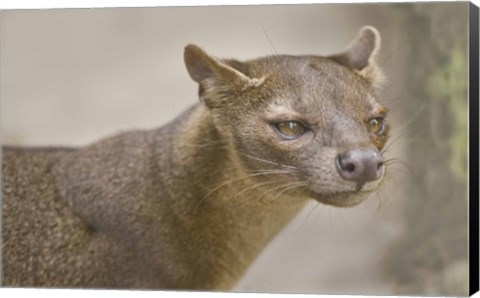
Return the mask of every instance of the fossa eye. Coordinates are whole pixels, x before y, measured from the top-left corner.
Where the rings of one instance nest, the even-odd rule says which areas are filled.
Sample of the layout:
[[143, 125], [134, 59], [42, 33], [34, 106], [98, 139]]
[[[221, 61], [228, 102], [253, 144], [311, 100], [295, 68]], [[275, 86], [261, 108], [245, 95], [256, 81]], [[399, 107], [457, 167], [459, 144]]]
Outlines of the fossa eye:
[[277, 123], [275, 126], [281, 136], [287, 139], [295, 139], [301, 136], [305, 133], [307, 129], [302, 123], [295, 121], [285, 121], [283, 122]]
[[369, 132], [380, 135], [384, 132], [385, 128], [385, 122], [384, 118], [380, 117], [377, 117], [370, 119], [367, 124], [367, 129], [368, 127]]

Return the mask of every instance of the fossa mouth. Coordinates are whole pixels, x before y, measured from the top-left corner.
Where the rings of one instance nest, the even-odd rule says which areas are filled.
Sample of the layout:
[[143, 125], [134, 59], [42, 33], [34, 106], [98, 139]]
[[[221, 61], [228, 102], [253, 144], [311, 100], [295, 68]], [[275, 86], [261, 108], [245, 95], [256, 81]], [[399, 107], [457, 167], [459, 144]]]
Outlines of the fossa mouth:
[[371, 194], [375, 192], [376, 188], [375, 190], [360, 190], [344, 191], [325, 193], [317, 193], [310, 190], [310, 197], [323, 204], [330, 205], [337, 207], [350, 207], [355, 206], [361, 203], [368, 198]]

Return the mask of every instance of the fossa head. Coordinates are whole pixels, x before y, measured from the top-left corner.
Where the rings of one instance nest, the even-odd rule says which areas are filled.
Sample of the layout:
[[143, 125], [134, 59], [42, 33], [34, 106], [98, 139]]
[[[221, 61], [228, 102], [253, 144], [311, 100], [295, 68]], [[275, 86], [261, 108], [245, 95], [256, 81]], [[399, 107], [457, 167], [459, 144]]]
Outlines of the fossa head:
[[380, 46], [380, 35], [374, 27], [364, 27], [344, 52], [330, 56], [306, 55], [302, 56], [275, 55], [242, 62], [231, 59], [219, 59], [211, 56], [195, 45], [186, 46], [184, 57], [189, 74], [199, 85], [199, 97], [207, 108], [220, 135], [229, 140], [244, 168], [252, 172], [269, 171], [273, 175], [258, 175], [258, 180], [285, 185], [285, 193], [315, 199], [323, 203], [343, 207], [356, 205], [378, 188], [385, 174], [385, 166], [381, 152], [388, 138], [389, 126], [386, 120], [388, 110], [378, 102], [377, 92], [382, 76], [374, 60]]

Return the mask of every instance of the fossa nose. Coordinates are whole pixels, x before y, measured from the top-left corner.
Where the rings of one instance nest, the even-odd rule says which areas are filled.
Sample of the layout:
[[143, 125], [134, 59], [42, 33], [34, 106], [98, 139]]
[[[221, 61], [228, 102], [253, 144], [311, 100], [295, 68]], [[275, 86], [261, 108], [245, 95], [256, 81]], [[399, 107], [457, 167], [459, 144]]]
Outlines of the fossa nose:
[[336, 156], [336, 168], [341, 177], [345, 180], [357, 182], [359, 184], [363, 184], [363, 183], [376, 180], [380, 178], [382, 174], [384, 162], [382, 157], [378, 151], [374, 149], [353, 149]]

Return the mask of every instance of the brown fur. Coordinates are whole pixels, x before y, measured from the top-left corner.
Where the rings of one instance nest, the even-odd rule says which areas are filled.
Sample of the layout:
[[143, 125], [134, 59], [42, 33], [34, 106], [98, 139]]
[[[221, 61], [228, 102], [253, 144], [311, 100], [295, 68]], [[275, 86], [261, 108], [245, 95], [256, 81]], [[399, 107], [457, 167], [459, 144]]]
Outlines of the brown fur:
[[[371, 71], [366, 76], [361, 70], [374, 67], [371, 57], [378, 50], [378, 32], [368, 27], [359, 38], [363, 38], [362, 47], [351, 46], [345, 54], [330, 57], [308, 56], [271, 56], [243, 62], [213, 58], [192, 44], [185, 49], [185, 61], [190, 74], [200, 87], [199, 96], [204, 105], [195, 105], [166, 126], [151, 131], [135, 131], [121, 134], [78, 149], [55, 148], [39, 149], [4, 147], [2, 168], [3, 190], [2, 220], [3, 286], [202, 289], [217, 290], [230, 290], [263, 248], [294, 216], [311, 197], [323, 203], [344, 207], [358, 204], [377, 188], [381, 180], [366, 183], [361, 190], [353, 183], [341, 179], [335, 169], [333, 160], [338, 153], [352, 147], [383, 148], [388, 135], [374, 136], [365, 129], [365, 121], [376, 115], [384, 116], [386, 110], [377, 102]], [[294, 141], [284, 140], [272, 128], [272, 122], [289, 120], [308, 122], [312, 129]]]

